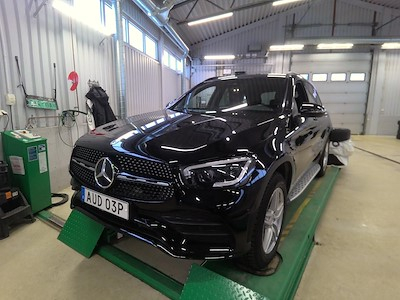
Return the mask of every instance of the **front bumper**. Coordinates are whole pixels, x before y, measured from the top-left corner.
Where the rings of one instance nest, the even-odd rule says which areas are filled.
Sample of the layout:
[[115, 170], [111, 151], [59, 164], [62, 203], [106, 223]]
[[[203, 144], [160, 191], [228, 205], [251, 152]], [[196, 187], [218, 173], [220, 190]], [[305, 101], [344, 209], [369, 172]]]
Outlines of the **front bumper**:
[[235, 193], [240, 199], [234, 205], [216, 210], [194, 205], [182, 204], [189, 202], [192, 196], [195, 200], [197, 196], [186, 194], [186, 200], [173, 198], [166, 203], [162, 204], [129, 203], [131, 213], [129, 220], [122, 219], [82, 202], [80, 191], [75, 192], [71, 200], [71, 207], [76, 209], [103, 224], [107, 227], [127, 235], [137, 238], [158, 248], [172, 256], [181, 258], [202, 259], [209, 259], [230, 258], [243, 255], [249, 251], [251, 233], [258, 205], [263, 195], [261, 187], [262, 181], [257, 181], [249, 184]]

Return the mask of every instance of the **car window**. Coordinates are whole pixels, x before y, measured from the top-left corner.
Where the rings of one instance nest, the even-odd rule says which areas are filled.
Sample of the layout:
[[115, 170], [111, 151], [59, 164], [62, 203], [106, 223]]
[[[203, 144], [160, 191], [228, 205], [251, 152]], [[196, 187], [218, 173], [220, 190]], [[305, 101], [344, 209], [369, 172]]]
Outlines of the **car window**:
[[195, 87], [182, 97], [180, 101], [171, 107], [171, 109], [182, 111], [195, 111], [209, 113], [226, 112], [240, 109], [262, 111], [273, 111], [281, 108], [283, 102], [286, 89], [286, 78], [282, 77], [259, 77], [257, 78], [242, 78], [218, 80], [203, 83]]
[[305, 88], [308, 98], [309, 102], [317, 104], [322, 105], [322, 104], [316, 89], [313, 85], [308, 82], [304, 82]]
[[215, 92], [216, 88], [215, 86], [211, 86], [204, 89], [201, 89], [197, 91], [190, 98], [188, 103], [187, 108], [192, 109], [206, 109], [210, 102]]
[[261, 103], [265, 105], [269, 105], [271, 101], [275, 99], [276, 92], [274, 91], [270, 91], [272, 92], [267, 92], [263, 93], [260, 95], [261, 99]]
[[302, 83], [301, 82], [297, 82], [295, 88], [295, 102], [296, 102], [298, 107], [299, 107], [304, 103], [310, 102], [309, 101], [307, 95], [307, 94]]

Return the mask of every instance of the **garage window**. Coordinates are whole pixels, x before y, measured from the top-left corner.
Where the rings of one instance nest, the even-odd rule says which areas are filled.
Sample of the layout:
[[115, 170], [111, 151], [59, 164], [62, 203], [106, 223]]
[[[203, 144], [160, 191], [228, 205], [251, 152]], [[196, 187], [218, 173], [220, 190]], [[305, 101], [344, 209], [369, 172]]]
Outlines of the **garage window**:
[[157, 58], [156, 46], [156, 42], [154, 40], [147, 36], [145, 36], [145, 53], [151, 57], [155, 59]]
[[116, 30], [115, 23], [116, 25], [115, 19], [115, 15], [114, 10], [110, 4], [106, 3], [104, 3], [104, 15], [105, 19], [104, 21], [106, 29], [110, 32], [116, 32]]
[[328, 74], [324, 73], [314, 73], [316, 74], [312, 74], [312, 81], [317, 82], [326, 82], [328, 78]]
[[163, 52], [163, 64], [168, 67], [178, 72], [178, 73], [182, 73], [183, 71], [183, 61], [172, 54], [169, 51], [165, 50]]
[[336, 82], [341, 82], [346, 81], [346, 75], [348, 74], [344, 73], [332, 73], [331, 76], [331, 81]]
[[366, 77], [366, 74], [364, 73], [351, 73], [350, 76], [350, 81], [365, 81]]
[[303, 73], [299, 74], [299, 75], [306, 80], [309, 80], [309, 74], [307, 73]]
[[140, 30], [135, 26], [131, 23], [129, 22], [128, 28], [129, 40], [129, 44], [139, 50], [143, 52], [143, 34], [141, 30]]

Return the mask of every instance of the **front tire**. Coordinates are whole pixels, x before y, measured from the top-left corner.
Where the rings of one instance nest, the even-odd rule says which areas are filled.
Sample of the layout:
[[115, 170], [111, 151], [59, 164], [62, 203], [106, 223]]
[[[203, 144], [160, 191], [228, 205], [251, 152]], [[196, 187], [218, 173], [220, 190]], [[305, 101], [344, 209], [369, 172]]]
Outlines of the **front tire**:
[[282, 231], [285, 206], [287, 195], [286, 184], [284, 179], [280, 174], [276, 174], [271, 179], [268, 185], [258, 212], [257, 219], [253, 230], [250, 251], [242, 258], [242, 262], [249, 268], [255, 271], [260, 271], [265, 270], [268, 266], [269, 262], [273, 259], [276, 254]]

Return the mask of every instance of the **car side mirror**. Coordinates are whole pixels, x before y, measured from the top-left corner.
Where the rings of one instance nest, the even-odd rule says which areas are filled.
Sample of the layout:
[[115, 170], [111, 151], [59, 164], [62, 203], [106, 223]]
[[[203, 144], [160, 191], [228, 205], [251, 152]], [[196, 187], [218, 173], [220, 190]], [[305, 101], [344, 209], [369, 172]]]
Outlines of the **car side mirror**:
[[167, 109], [174, 105], [177, 101], [176, 100], [178, 99], [175, 99], [171, 101], [166, 104], [165, 108]]
[[326, 109], [321, 105], [313, 103], [303, 103], [300, 107], [300, 114], [305, 117], [318, 117], [322, 116], [326, 114]]

